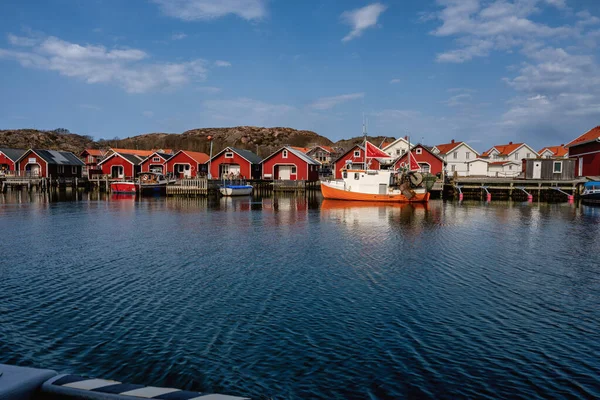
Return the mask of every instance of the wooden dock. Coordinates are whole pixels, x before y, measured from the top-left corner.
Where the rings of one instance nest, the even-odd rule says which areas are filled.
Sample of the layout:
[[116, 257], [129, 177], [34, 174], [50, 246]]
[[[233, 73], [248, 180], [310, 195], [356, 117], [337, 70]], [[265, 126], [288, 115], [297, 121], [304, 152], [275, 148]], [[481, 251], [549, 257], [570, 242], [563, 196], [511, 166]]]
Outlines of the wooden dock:
[[459, 177], [444, 186], [444, 198], [471, 199], [489, 200], [493, 199], [536, 200], [543, 200], [560, 201], [571, 200], [579, 195], [583, 184], [588, 179], [562, 180], [551, 180], [500, 178], [483, 177], [479, 178]]
[[167, 196], [205, 196], [209, 194], [209, 190], [216, 190], [216, 181], [210, 181], [206, 178], [193, 178], [189, 179], [184, 179], [178, 180], [175, 184], [167, 186], [166, 191]]

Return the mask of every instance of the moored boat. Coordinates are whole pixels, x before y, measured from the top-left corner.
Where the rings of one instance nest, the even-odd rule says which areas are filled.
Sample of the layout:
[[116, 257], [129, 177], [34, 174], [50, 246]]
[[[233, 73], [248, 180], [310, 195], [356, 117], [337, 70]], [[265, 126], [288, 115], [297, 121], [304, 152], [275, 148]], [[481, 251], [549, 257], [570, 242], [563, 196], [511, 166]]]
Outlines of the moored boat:
[[232, 184], [224, 184], [219, 189], [220, 193], [224, 196], [243, 196], [252, 194], [253, 186], [245, 184], [236, 185]]
[[581, 195], [581, 200], [585, 203], [600, 204], [600, 181], [591, 181], [584, 184], [584, 190]]
[[162, 174], [157, 172], [143, 172], [139, 174], [139, 186], [141, 191], [158, 191], [165, 190], [170, 181]]
[[110, 184], [111, 190], [112, 193], [119, 194], [136, 194], [137, 192], [137, 186], [135, 182], [125, 181], [120, 181], [118, 182], [113, 182]]

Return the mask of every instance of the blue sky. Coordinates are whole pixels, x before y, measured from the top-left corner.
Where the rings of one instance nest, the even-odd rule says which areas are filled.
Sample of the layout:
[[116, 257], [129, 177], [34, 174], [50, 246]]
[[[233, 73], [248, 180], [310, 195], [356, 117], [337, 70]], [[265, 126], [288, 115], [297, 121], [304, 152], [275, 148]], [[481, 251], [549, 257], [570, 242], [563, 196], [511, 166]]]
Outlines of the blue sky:
[[370, 134], [399, 137], [408, 134], [416, 140], [435, 145], [454, 139], [468, 141], [479, 150], [510, 141], [526, 141], [535, 147], [564, 143], [600, 123], [600, 71], [597, 52], [600, 39], [600, 2], [593, 0], [467, 0], [397, 1], [172, 0], [3, 0], [0, 4], [0, 128], [66, 129], [98, 138], [125, 137], [147, 132], [181, 132], [193, 128], [243, 125], [284, 126], [315, 131], [334, 140], [360, 135], [363, 113], [368, 116]]

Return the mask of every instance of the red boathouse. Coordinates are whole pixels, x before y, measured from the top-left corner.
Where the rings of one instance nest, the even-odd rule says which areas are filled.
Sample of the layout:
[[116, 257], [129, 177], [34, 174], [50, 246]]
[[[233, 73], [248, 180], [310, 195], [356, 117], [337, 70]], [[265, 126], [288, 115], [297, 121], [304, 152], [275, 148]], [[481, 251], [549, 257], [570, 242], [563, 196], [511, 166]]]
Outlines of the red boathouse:
[[576, 160], [575, 170], [578, 177], [585, 176], [600, 176], [600, 125], [594, 128], [581, 135], [568, 144], [567, 145], [569, 157]]
[[114, 152], [111, 155], [101, 161], [98, 165], [102, 170], [102, 175], [108, 175], [113, 179], [130, 179], [135, 178], [140, 171], [140, 164], [143, 159], [142, 157], [134, 154], [125, 154]]
[[16, 163], [19, 158], [26, 152], [26, 150], [6, 148], [0, 148], [0, 173], [3, 174], [14, 172], [17, 168]]
[[206, 153], [180, 150], [166, 162], [166, 172], [171, 173], [178, 178], [193, 178], [207, 173], [207, 166], [204, 164], [209, 160], [209, 156]]
[[76, 155], [70, 152], [38, 149], [29, 149], [16, 162], [17, 168], [23, 175], [39, 177], [66, 178], [81, 178], [83, 168], [85, 165]]
[[261, 162], [263, 179], [284, 180], [300, 180], [315, 181], [319, 179], [319, 171], [320, 163], [311, 158], [304, 153], [289, 146], [285, 146], [272, 154]]
[[261, 164], [262, 158], [250, 151], [231, 147], [227, 147], [213, 157], [210, 161], [210, 169], [211, 175], [215, 180], [232, 174], [235, 176], [240, 176], [247, 179], [261, 179]]
[[166, 174], [166, 163], [169, 159], [173, 157], [173, 154], [162, 153], [158, 152], [154, 152], [140, 163], [141, 172], [156, 172]]
[[[364, 162], [365, 158], [364, 147], [359, 145], [355, 145], [344, 153], [334, 161], [333, 166], [335, 179], [342, 179], [342, 169], [364, 169]], [[379, 160], [375, 159], [368, 159], [368, 169], [373, 170], [379, 170], [381, 167]]]
[[[429, 149], [421, 144], [414, 145], [411, 150], [413, 158], [419, 166], [421, 172], [436, 175], [444, 170], [444, 161]], [[394, 170], [401, 168], [401, 167], [409, 165], [409, 153], [406, 153], [394, 162], [393, 167]]]

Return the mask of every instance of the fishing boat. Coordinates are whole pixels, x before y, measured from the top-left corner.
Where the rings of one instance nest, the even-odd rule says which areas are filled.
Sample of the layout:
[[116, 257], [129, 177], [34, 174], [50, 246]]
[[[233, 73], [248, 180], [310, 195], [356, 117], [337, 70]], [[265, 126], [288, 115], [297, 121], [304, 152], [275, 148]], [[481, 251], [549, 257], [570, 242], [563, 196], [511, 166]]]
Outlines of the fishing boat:
[[402, 170], [374, 170], [368, 169], [368, 159], [388, 159], [392, 157], [367, 141], [365, 132], [364, 151], [364, 163], [365, 169], [359, 169], [345, 168], [342, 173], [342, 179], [321, 182], [321, 191], [324, 198], [334, 200], [383, 202], [414, 203], [421, 203], [428, 202], [430, 195], [423, 183], [423, 177], [415, 158], [411, 151], [409, 157], [409, 166]]
[[117, 194], [136, 194], [137, 192], [137, 186], [135, 182], [127, 181], [120, 181], [118, 182], [113, 182], [110, 184], [111, 190], [112, 193]]
[[591, 181], [584, 184], [584, 190], [581, 195], [581, 200], [585, 203], [600, 204], [600, 181]]
[[139, 174], [139, 185], [140, 191], [157, 191], [166, 190], [166, 186], [169, 184], [169, 180], [162, 174], [157, 172], [143, 172]]

